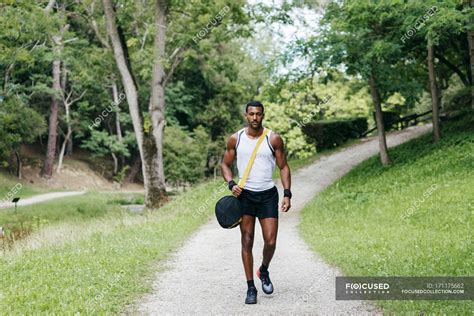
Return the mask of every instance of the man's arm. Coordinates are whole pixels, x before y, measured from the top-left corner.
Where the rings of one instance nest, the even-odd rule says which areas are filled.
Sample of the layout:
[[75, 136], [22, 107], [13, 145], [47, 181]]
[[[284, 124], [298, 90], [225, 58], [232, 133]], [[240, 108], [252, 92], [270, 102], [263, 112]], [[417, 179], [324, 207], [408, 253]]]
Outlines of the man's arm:
[[[236, 155], [235, 147], [237, 140], [237, 135], [235, 132], [229, 139], [227, 143], [226, 150], [225, 150], [221, 165], [221, 173], [225, 180], [228, 184], [233, 178], [231, 167]], [[242, 190], [238, 185], [234, 185], [231, 189], [234, 196], [238, 197]]]
[[[280, 175], [282, 184], [284, 189], [289, 191], [291, 188], [291, 174], [289, 166], [288, 167], [286, 156], [284, 150], [284, 144], [283, 140], [280, 135], [276, 133], [272, 133], [271, 137], [270, 142], [273, 147], [275, 151], [276, 163], [280, 170]], [[281, 207], [281, 210], [285, 212], [289, 210], [291, 207], [290, 197], [284, 196]]]

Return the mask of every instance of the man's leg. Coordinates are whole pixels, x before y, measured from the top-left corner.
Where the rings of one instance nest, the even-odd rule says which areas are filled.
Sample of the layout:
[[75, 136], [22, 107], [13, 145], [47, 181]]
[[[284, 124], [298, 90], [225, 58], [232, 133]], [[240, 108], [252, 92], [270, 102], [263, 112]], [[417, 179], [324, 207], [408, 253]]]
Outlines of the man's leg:
[[255, 221], [255, 217], [250, 215], [244, 215], [240, 224], [241, 236], [242, 250], [241, 254], [247, 281], [253, 280], [253, 256], [252, 251], [254, 239]]
[[272, 282], [271, 282], [268, 270], [269, 265], [275, 251], [278, 226], [278, 218], [259, 218], [260, 224], [262, 228], [262, 232], [264, 240], [263, 256], [262, 265], [258, 268], [257, 273], [258, 278], [262, 281], [262, 289], [265, 294], [272, 294], [274, 290]]
[[260, 225], [261, 225], [264, 242], [263, 255], [263, 259], [262, 264], [268, 268], [271, 260], [275, 251], [278, 227], [278, 218], [259, 218]]

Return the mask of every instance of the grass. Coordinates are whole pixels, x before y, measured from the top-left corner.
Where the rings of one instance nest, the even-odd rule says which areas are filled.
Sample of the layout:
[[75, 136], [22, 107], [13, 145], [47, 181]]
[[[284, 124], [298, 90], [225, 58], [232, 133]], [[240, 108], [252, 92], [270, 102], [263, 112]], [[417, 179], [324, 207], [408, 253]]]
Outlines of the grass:
[[32, 196], [36, 194], [45, 193], [46, 191], [42, 189], [33, 187], [29, 185], [26, 181], [22, 180], [18, 180], [17, 178], [12, 176], [5, 173], [0, 173], [0, 203], [4, 201], [10, 201], [11, 199], [9, 193], [13, 194], [14, 198], [18, 196], [23, 198]]
[[19, 206], [17, 210], [13, 208], [4, 209], [0, 209], [0, 226], [5, 231], [6, 237], [0, 244], [1, 247], [10, 246], [14, 241], [25, 237], [47, 225], [62, 223], [72, 223], [84, 221], [88, 221], [107, 216], [114, 216], [123, 211], [119, 204], [126, 204], [139, 203], [143, 201], [143, 195], [135, 194], [99, 193], [91, 192], [84, 195], [63, 198], [27, 206]]
[[[471, 113], [461, 121], [451, 122], [444, 127], [441, 141], [437, 144], [432, 143], [430, 134], [391, 149], [389, 153], [394, 163], [389, 167], [381, 167], [378, 156], [365, 161], [310, 202], [302, 211], [301, 233], [308, 244], [328, 262], [341, 268], [344, 274], [350, 276], [473, 276], [472, 243], [472, 216], [474, 209], [474, 117]], [[437, 313], [442, 314], [468, 314], [472, 312], [473, 306], [471, 301], [428, 301], [424, 300], [402, 301], [391, 301], [385, 300], [376, 302], [387, 312], [401, 314]]]
[[[162, 268], [156, 263], [168, 257], [171, 251], [181, 245], [191, 233], [208, 220], [213, 213], [214, 202], [221, 196], [228, 193], [222, 181], [211, 181], [197, 186], [186, 193], [177, 197], [160, 209], [140, 215], [116, 212], [116, 216], [106, 216], [87, 225], [75, 224], [62, 232], [67, 236], [66, 240], [56, 244], [46, 244], [19, 252], [8, 253], [0, 258], [0, 298], [2, 313], [29, 314], [43, 313], [64, 314], [82, 313], [91, 314], [118, 313], [142, 294], [151, 290], [152, 277], [157, 270]], [[91, 199], [90, 204], [102, 203], [97, 208], [106, 207], [107, 202], [95, 200]]]

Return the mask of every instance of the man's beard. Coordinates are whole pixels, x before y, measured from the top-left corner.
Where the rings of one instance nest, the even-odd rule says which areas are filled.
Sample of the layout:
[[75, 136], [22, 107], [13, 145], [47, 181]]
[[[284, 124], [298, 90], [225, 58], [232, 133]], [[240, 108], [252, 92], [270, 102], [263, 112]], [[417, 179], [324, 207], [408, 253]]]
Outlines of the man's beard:
[[260, 122], [250, 122], [249, 127], [253, 129], [258, 130], [261, 128], [262, 124], [262, 122], [258, 123]]

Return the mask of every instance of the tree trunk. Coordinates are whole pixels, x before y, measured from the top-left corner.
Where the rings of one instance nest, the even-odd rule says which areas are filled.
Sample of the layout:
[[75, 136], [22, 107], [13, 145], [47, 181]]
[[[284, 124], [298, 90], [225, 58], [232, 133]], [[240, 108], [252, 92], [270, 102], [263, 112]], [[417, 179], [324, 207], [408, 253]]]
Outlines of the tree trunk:
[[[66, 116], [67, 130], [68, 128], [67, 134], [70, 137], [66, 137], [66, 143], [67, 145], [65, 153], [68, 155], [72, 155], [73, 147], [72, 138], [72, 129], [70, 119], [70, 106], [71, 106], [73, 102], [69, 103], [69, 96], [67, 97], [65, 101], [63, 98], [63, 102], [65, 109]], [[61, 86], [63, 93], [63, 95], [66, 94], [68, 72], [65, 64], [63, 63], [62, 71], [62, 75]], [[62, 151], [63, 155], [64, 157], [64, 151]], [[58, 167], [58, 171], [59, 173], [59, 169]]]
[[[474, 17], [472, 17], [470, 23], [470, 25], [471, 29], [468, 29], [467, 33], [469, 48], [470, 63], [471, 87], [471, 107], [474, 111]], [[470, 0], [470, 7], [474, 9], [474, 0]]]
[[116, 131], [118, 140], [121, 142], [123, 141], [123, 137], [121, 129], [120, 118], [120, 105], [119, 107], [120, 100], [119, 98], [117, 84], [114, 82], [112, 86], [112, 88], [114, 103], [116, 111], [116, 118], [115, 122], [116, 124]]
[[114, 166], [113, 175], [116, 176], [118, 172], [118, 160], [116, 154], [112, 152], [111, 155], [113, 159], [114, 163]]
[[166, 121], [164, 116], [165, 110], [165, 72], [163, 66], [163, 62], [165, 59], [165, 34], [167, 23], [166, 19], [167, 11], [166, 0], [156, 0], [155, 5], [155, 22], [154, 57], [154, 63], [152, 71], [151, 94], [149, 105], [149, 113], [151, 124], [150, 133], [146, 136], [144, 149], [147, 162], [144, 168], [149, 168], [149, 180], [152, 184], [153, 189], [147, 199], [147, 203], [153, 204], [155, 200], [159, 200], [166, 199], [166, 192], [165, 179], [163, 165], [163, 134]]
[[432, 102], [432, 110], [433, 132], [433, 140], [435, 143], [439, 142], [440, 138], [439, 115], [439, 97], [438, 88], [436, 80], [436, 76], [434, 64], [434, 48], [431, 44], [428, 48], [428, 56], [427, 58], [429, 74], [429, 78], [431, 94]]
[[135, 181], [136, 177], [140, 170], [141, 164], [141, 159], [138, 155], [138, 157], [135, 157], [131, 166], [129, 173], [125, 179], [126, 182], [130, 182], [132, 183]]
[[52, 87], [54, 94], [52, 97], [49, 120], [49, 127], [47, 149], [46, 154], [46, 158], [44, 163], [43, 176], [47, 178], [51, 178], [53, 171], [53, 166], [56, 153], [57, 130], [58, 122], [58, 110], [59, 96], [61, 92], [60, 79], [60, 72], [61, 60], [53, 60], [53, 83]]
[[72, 137], [72, 130], [70, 122], [70, 105], [66, 102], [64, 102], [65, 109], [66, 113], [67, 133], [63, 142], [59, 155], [59, 159], [57, 169], [57, 173], [60, 173], [61, 171], [63, 159], [66, 151], [66, 147]]
[[[115, 114], [116, 132], [119, 143], [123, 143], [123, 136], [121, 126], [120, 111], [121, 113], [120, 106], [120, 100], [118, 92], [117, 84], [116, 83], [114, 79], [114, 83], [112, 85], [112, 90], [115, 107], [116, 111]], [[122, 169], [125, 164], [125, 160], [123, 155], [120, 155], [119, 159], [120, 161], [120, 166]]]
[[437, 52], [434, 56], [436, 59], [437, 57], [439, 61], [444, 64], [455, 73], [456, 73], [462, 82], [466, 87], [470, 87], [471, 86], [470, 81], [470, 76], [469, 72], [470, 72], [469, 68], [466, 75], [462, 72], [460, 68], [455, 65], [438, 53]]
[[73, 93], [73, 89], [68, 93], [66, 97], [63, 97], [66, 95], [67, 79], [67, 70], [64, 64], [62, 70], [63, 74], [62, 78], [63, 78], [61, 85], [62, 93], [62, 99], [65, 110], [66, 118], [67, 129], [67, 133], [62, 144], [59, 156], [59, 160], [57, 168], [57, 173], [61, 173], [62, 164], [64, 157], [65, 153], [72, 154], [72, 137], [73, 131], [71, 122], [71, 118], [70, 111], [71, 107], [76, 101], [80, 100], [85, 93], [85, 91], [77, 98], [73, 99], [72, 97]]
[[58, 162], [57, 171], [58, 175], [61, 171], [63, 162], [64, 155], [66, 150], [66, 146], [70, 137], [72, 133], [72, 130], [69, 128], [66, 136], [65, 137], [60, 150]]
[[3, 95], [6, 96], [7, 96], [8, 92], [8, 84], [9, 78], [14, 66], [14, 62], [12, 62], [8, 67], [5, 72], [4, 78], [3, 89]]
[[[142, 171], [144, 180], [145, 192], [145, 203], [147, 208], [155, 208], [160, 206], [167, 200], [164, 179], [162, 160], [162, 135], [164, 124], [164, 88], [162, 84], [163, 78], [161, 63], [163, 59], [156, 59], [153, 68], [152, 90], [156, 87], [156, 91], [152, 91], [149, 107], [150, 107], [150, 117], [152, 125], [149, 131], [144, 132], [143, 127], [143, 120], [139, 108], [137, 87], [133, 78], [132, 71], [126, 58], [126, 45], [122, 42], [117, 29], [115, 12], [110, 0], [103, 0], [104, 10], [106, 18], [108, 32], [114, 53], [114, 55], [121, 77], [126, 96], [133, 125], [142, 162]], [[164, 50], [164, 37], [166, 9], [163, 1], [157, 0], [155, 8], [156, 20], [155, 24], [157, 28], [155, 39], [155, 55], [163, 56]], [[159, 99], [163, 96], [163, 100]]]
[[[56, 35], [52, 36], [53, 51], [55, 55], [55, 59], [53, 62], [53, 79], [52, 88], [53, 92], [49, 120], [48, 140], [46, 154], [42, 176], [46, 178], [51, 178], [53, 173], [53, 168], [57, 145], [58, 110], [58, 108], [62, 91], [61, 82], [61, 61], [60, 57], [63, 50], [63, 39], [64, 33], [68, 30], [69, 26], [68, 23], [60, 28], [59, 33]], [[50, 0], [47, 7], [45, 9], [45, 13], [48, 14], [56, 2], [57, 1]], [[65, 4], [61, 5], [61, 14], [64, 14]]]
[[369, 82], [372, 99], [374, 104], [377, 129], [378, 133], [379, 147], [381, 162], [383, 166], [388, 166], [391, 162], [388, 152], [385, 133], [381, 104], [380, 97], [377, 89], [376, 80], [375, 74], [373, 70], [370, 72]]
[[71, 133], [67, 142], [66, 153], [66, 154], [70, 156], [71, 155], [73, 154], [73, 138], [72, 131], [71, 129]]
[[17, 162], [17, 166], [16, 175], [18, 179], [21, 179], [22, 177], [21, 171], [22, 167], [21, 159], [19, 154], [18, 150], [15, 150], [15, 154]]

